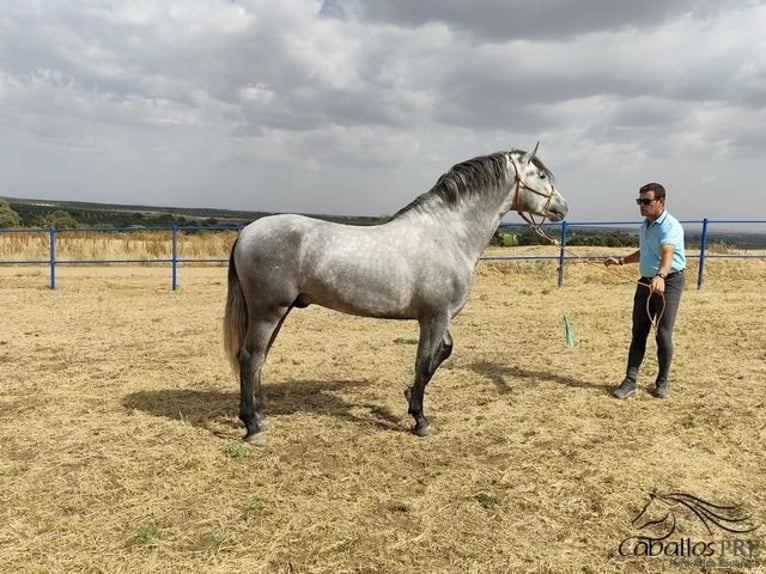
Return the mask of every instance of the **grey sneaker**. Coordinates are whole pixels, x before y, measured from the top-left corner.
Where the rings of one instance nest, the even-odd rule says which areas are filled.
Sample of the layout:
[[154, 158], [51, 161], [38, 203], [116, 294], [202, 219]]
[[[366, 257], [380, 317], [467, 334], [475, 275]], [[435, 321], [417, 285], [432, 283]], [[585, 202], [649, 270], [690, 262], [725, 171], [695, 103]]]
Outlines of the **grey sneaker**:
[[634, 393], [637, 389], [637, 384], [635, 380], [629, 378], [625, 378], [618, 388], [613, 390], [612, 394], [617, 398], [621, 399], [625, 399]]
[[655, 397], [663, 399], [669, 397], [669, 382], [665, 379], [657, 379], [655, 386], [654, 393], [653, 393]]

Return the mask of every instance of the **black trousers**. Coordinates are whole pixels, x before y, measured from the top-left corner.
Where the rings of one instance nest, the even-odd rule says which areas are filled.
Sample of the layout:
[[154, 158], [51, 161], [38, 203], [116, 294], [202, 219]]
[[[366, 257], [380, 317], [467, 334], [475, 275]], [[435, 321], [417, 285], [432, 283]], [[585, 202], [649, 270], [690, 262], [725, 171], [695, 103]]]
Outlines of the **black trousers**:
[[665, 279], [664, 310], [662, 295], [655, 293], [650, 296], [649, 285], [651, 278], [642, 277], [639, 281], [634, 295], [632, 315], [632, 338], [628, 356], [627, 371], [627, 377], [637, 381], [639, 368], [645, 356], [647, 340], [652, 327], [652, 321], [659, 316], [656, 334], [658, 368], [657, 379], [667, 379], [674, 352], [674, 348], [672, 338], [673, 330], [685, 282], [685, 275], [682, 271], [670, 275]]

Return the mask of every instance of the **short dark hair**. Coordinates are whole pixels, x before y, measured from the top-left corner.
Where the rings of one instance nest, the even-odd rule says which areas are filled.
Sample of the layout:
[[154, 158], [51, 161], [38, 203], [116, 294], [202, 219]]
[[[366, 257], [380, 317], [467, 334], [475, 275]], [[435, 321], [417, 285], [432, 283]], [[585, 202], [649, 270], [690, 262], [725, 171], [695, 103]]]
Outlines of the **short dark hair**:
[[639, 193], [645, 193], [654, 192], [654, 197], [658, 199], [661, 198], [665, 198], [666, 192], [664, 186], [660, 184], [655, 182], [651, 182], [644, 185], [639, 189]]

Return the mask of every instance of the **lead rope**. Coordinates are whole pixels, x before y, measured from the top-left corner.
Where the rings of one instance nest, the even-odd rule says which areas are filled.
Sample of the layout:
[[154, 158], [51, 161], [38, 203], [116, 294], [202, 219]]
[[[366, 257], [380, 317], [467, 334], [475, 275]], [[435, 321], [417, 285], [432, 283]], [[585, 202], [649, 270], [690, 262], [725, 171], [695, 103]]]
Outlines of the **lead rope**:
[[[661, 301], [660, 311], [654, 317], [651, 312], [651, 302], [652, 294], [647, 298], [646, 305], [646, 312], [652, 326], [656, 332], [665, 310], [666, 304], [664, 292], [659, 294]], [[553, 245], [560, 247], [560, 242], [557, 240], [548, 236], [537, 222], [530, 222], [526, 217], [523, 217], [527, 223], [538, 235], [546, 240]], [[586, 258], [573, 253], [568, 248], [564, 247], [563, 249], [566, 254], [574, 258], [587, 264], [596, 265], [603, 269], [603, 263], [598, 263]], [[564, 316], [565, 329], [568, 346], [573, 346], [573, 336], [566, 313]], [[644, 283], [639, 279], [634, 279], [631, 277], [629, 281], [645, 287], [648, 289], [651, 285]]]
[[[548, 236], [542, 228], [542, 225], [545, 221], [553, 194], [553, 190], [546, 196], [547, 200], [543, 211], [544, 215], [539, 222], [535, 221], [534, 216], [518, 209], [518, 198], [521, 187], [539, 195], [544, 195], [526, 185], [520, 175], [520, 171], [513, 157], [510, 158], [513, 165], [515, 174], [515, 190], [513, 202], [511, 208], [515, 207], [518, 214], [536, 234], [553, 245], [560, 247], [560, 242]], [[659, 294], [662, 304], [659, 312], [655, 317], [651, 316], [651, 304], [652, 293], [647, 299], [646, 312], [652, 326], [656, 332], [666, 307], [664, 292]], [[568, 346], [574, 346], [574, 336], [567, 317], [564, 313], [564, 321]], [[563, 246], [563, 251], [572, 257], [589, 264], [602, 265], [573, 253]], [[649, 288], [650, 285], [643, 283], [638, 279], [631, 278], [630, 281]]]

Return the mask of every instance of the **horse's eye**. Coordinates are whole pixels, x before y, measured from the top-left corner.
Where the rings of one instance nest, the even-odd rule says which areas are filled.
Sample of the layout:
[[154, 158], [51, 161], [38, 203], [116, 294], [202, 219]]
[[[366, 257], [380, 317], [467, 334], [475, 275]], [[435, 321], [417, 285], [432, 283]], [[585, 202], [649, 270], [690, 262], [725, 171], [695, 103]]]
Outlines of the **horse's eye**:
[[546, 174], [543, 172], [539, 172], [539, 175], [540, 179], [546, 179]]

